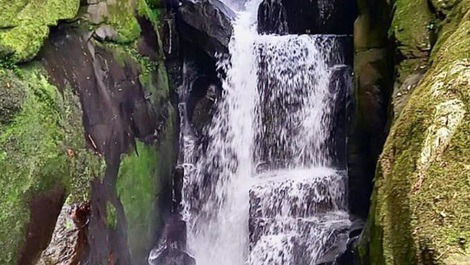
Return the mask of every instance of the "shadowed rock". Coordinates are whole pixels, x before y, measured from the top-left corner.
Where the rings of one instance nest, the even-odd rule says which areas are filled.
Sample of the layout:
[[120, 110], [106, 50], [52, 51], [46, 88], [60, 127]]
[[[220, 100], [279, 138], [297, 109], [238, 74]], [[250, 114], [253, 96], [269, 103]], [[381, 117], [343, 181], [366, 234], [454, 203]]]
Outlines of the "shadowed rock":
[[260, 5], [258, 13], [258, 30], [260, 33], [275, 34], [351, 34], [353, 30], [352, 26], [355, 18], [355, 2], [348, 0], [336, 0], [332, 1], [328, 0], [264, 0]]
[[203, 1], [197, 2], [187, 1], [183, 1], [181, 5], [177, 10], [177, 27], [180, 32], [180, 37], [193, 44], [203, 50], [210, 56], [215, 58], [216, 53], [226, 53], [232, 32], [232, 28], [231, 21], [235, 16], [234, 12], [218, 0], [213, 0], [209, 1]]
[[173, 215], [167, 221], [159, 245], [152, 250], [149, 255], [148, 262], [151, 265], [196, 265], [195, 259], [188, 254], [185, 250], [186, 238], [186, 224], [179, 215]]

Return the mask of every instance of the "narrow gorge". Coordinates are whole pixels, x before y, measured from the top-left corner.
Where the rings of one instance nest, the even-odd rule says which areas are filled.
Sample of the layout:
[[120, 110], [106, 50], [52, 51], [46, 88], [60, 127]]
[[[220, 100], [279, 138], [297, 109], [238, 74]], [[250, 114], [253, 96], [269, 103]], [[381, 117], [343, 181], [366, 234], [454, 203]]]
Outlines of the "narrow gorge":
[[2, 265], [381, 265], [466, 265], [470, 263], [470, 0], [377, 0], [0, 0], [0, 259]]

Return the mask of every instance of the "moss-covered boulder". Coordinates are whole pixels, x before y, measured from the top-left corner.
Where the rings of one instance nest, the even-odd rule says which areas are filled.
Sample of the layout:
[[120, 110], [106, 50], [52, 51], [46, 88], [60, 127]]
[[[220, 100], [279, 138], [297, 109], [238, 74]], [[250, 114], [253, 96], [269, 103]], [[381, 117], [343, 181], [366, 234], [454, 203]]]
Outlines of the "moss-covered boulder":
[[0, 125], [0, 241], [1, 246], [0, 264], [28, 264], [38, 258], [41, 250], [47, 246], [52, 232], [47, 227], [54, 224], [58, 214], [67, 195], [72, 193], [75, 199], [87, 197], [88, 181], [92, 178], [101, 174], [102, 164], [100, 159], [86, 149], [81, 120], [81, 112], [77, 97], [70, 91], [59, 91], [55, 86], [51, 85], [38, 66], [31, 66], [25, 69], [17, 70], [16, 74], [9, 70], [0, 69], [1, 110], [6, 110], [6, 117]]
[[[437, 43], [432, 50], [431, 64], [410, 95], [408, 100], [394, 122], [379, 160], [376, 174], [374, 191], [368, 225], [362, 237], [362, 242], [359, 250], [365, 264], [383, 265], [396, 264], [404, 265], [411, 264], [470, 264], [470, 209], [468, 205], [470, 198], [470, 150], [469, 145], [470, 135], [470, 1], [463, 0], [451, 10], [446, 12], [447, 16], [440, 28]], [[416, 24], [419, 29], [424, 30], [421, 24]], [[409, 34], [420, 30], [412, 29]]]

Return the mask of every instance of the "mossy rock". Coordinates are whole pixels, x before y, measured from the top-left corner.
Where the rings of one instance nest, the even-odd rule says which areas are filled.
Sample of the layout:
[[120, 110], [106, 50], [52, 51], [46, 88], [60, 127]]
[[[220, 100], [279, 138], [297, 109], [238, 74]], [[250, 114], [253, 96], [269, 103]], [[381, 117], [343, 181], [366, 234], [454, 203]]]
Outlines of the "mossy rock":
[[70, 19], [74, 18], [79, 8], [80, 0], [21, 0], [17, 1], [1, 0], [0, 5], [2, 11], [0, 14], [0, 57], [10, 56], [14, 62], [24, 62], [32, 59], [38, 53], [49, 33], [49, 27], [57, 25], [59, 20]]
[[164, 136], [157, 145], [148, 145], [142, 142], [138, 141], [134, 152], [123, 157], [119, 171], [116, 187], [119, 199], [123, 205], [128, 228], [128, 244], [133, 262], [135, 264], [139, 264], [146, 261], [147, 256], [150, 250], [153, 246], [156, 234], [162, 226], [161, 205], [162, 192], [169, 191], [173, 167], [176, 161], [176, 153], [174, 149], [174, 141], [176, 141], [177, 135], [173, 123], [176, 117], [171, 110], [165, 129]]
[[5, 265], [16, 264], [22, 247], [25, 242], [27, 226], [31, 222], [29, 204], [36, 194], [43, 194], [55, 189], [59, 186], [66, 190], [67, 194], [72, 194], [71, 200], [85, 200], [87, 196], [88, 184], [89, 180], [103, 173], [103, 161], [86, 149], [81, 122], [81, 114], [77, 98], [70, 92], [59, 93], [58, 89], [50, 84], [37, 65], [26, 68], [17, 70], [19, 76], [8, 70], [0, 70], [2, 76], [9, 76], [5, 80], [15, 86], [10, 86], [11, 90], [22, 98], [15, 101], [15, 107], [9, 118], [8, 123], [3, 123], [0, 128], [0, 244], [3, 248], [0, 254], [0, 263]]
[[21, 106], [25, 98], [25, 91], [23, 90], [22, 83], [12, 71], [4, 70], [0, 70], [0, 114], [1, 112], [0, 121], [0, 127], [8, 125], [13, 119], [17, 112], [21, 110]]
[[470, 20], [462, 20], [454, 23], [457, 25], [440, 45], [435, 47], [433, 64], [424, 75], [393, 125], [378, 163], [369, 222], [363, 237], [360, 251], [368, 264], [376, 265], [441, 264], [468, 264], [470, 257], [470, 212], [468, 205], [470, 198], [470, 149], [468, 145], [470, 138], [470, 51]]
[[433, 30], [435, 27], [435, 16], [430, 9], [428, 1], [424, 0], [395, 0], [395, 10], [390, 31], [390, 34], [393, 35], [397, 43], [398, 49], [401, 53], [401, 54], [407, 58], [427, 57], [431, 48], [433, 41]]

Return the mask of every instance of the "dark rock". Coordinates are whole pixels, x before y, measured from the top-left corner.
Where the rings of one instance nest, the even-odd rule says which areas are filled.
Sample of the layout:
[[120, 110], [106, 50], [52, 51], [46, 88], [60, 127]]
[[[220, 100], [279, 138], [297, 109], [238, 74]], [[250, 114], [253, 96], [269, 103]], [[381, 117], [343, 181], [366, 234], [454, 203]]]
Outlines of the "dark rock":
[[373, 185], [372, 180], [374, 176], [375, 168], [377, 160], [382, 148], [386, 135], [386, 127], [388, 116], [388, 110], [392, 80], [393, 66], [393, 60], [386, 48], [378, 49], [375, 48], [362, 51], [357, 51], [355, 55], [355, 64], [354, 68], [355, 76], [355, 110], [349, 136], [348, 147], [348, 159], [350, 208], [351, 212], [364, 218], [367, 217], [371, 193]]
[[264, 0], [260, 5], [258, 13], [258, 32], [263, 33], [270, 34], [268, 33], [283, 34], [288, 34], [289, 32], [287, 21], [287, 17], [286, 10], [280, 0]]
[[309, 0], [264, 0], [261, 4], [258, 13], [258, 30], [260, 33], [275, 34], [352, 34], [353, 30], [353, 23], [356, 16], [356, 12], [355, 1], [345, 0], [317, 0], [313, 1]]
[[186, 117], [191, 126], [199, 136], [202, 134], [203, 128], [209, 124], [215, 109], [215, 102], [221, 95], [222, 91], [221, 84], [217, 71], [214, 60], [208, 56], [204, 52], [194, 48], [192, 53], [187, 55], [184, 65], [183, 82], [183, 88], [181, 101], [186, 105]]
[[[90, 32], [84, 31], [71, 25], [63, 25], [53, 30], [40, 56], [52, 82], [61, 90], [71, 86], [80, 97], [83, 113], [83, 124], [85, 128], [85, 137], [89, 147], [105, 157], [107, 164], [105, 176], [92, 182], [90, 215], [88, 228], [89, 232], [87, 240], [90, 247], [89, 255], [81, 261], [90, 264], [101, 264], [105, 263], [126, 265], [141, 257], [131, 257], [127, 239], [127, 226], [123, 207], [116, 193], [115, 184], [120, 164], [121, 154], [131, 151], [136, 138], [147, 143], [154, 142], [163, 128], [167, 118], [168, 104], [166, 90], [155, 75], [151, 74], [155, 86], [166, 93], [151, 95], [139, 80], [143, 66], [119, 47], [111, 47], [95, 41]], [[139, 50], [145, 52], [152, 60], [160, 57], [150, 52], [154, 35], [146, 33], [141, 38]], [[108, 227], [106, 220], [106, 204], [115, 206], [117, 223], [115, 228]], [[168, 196], [164, 191], [160, 198]]]
[[347, 124], [349, 124], [350, 117], [352, 113], [352, 92], [353, 88], [352, 69], [349, 65], [338, 65], [333, 67], [330, 80], [329, 88], [337, 97], [336, 102], [332, 110], [332, 115], [333, 119], [332, 124], [332, 131], [329, 146], [335, 146], [333, 155], [332, 153], [333, 161], [332, 163], [334, 167], [345, 169], [347, 167]]
[[349, 230], [349, 238], [346, 251], [342, 254], [336, 259], [335, 265], [361, 265], [358, 259], [357, 249], [360, 237], [365, 224], [364, 220], [355, 216], [351, 216], [351, 226]]
[[385, 1], [361, 0], [358, 2], [358, 17], [354, 25], [354, 77], [355, 81], [354, 98], [354, 110], [348, 141], [349, 200], [351, 213], [366, 218], [369, 211], [369, 207], [377, 161], [387, 134], [388, 109], [390, 105], [390, 97], [393, 85], [394, 61], [393, 48], [389, 41], [389, 31], [393, 4]]
[[153, 135], [157, 129], [156, 119], [157, 115], [147, 99], [139, 80], [139, 67], [129, 58], [124, 59], [124, 66], [115, 60], [113, 52], [89, 40], [88, 34], [72, 28], [63, 28], [51, 33], [50, 39], [46, 44], [42, 56], [44, 62], [53, 82], [63, 89], [68, 85], [72, 86], [80, 96], [83, 112], [84, 127], [87, 133], [86, 138], [90, 146], [108, 158], [119, 157], [121, 153], [125, 153], [133, 142], [135, 137], [144, 139], [149, 135]]
[[149, 261], [150, 265], [196, 265], [195, 259], [185, 252], [175, 248], [165, 246], [161, 248], [157, 249], [153, 249], [150, 254]]
[[191, 89], [190, 97], [188, 107], [188, 115], [193, 125], [198, 132], [202, 132], [202, 130], [205, 126], [209, 124], [213, 114], [216, 100], [220, 95], [220, 89], [218, 85], [218, 80], [215, 80], [207, 76], [199, 76], [193, 83]]
[[47, 248], [52, 236], [54, 230], [54, 226], [58, 217], [65, 199], [65, 189], [61, 186], [57, 186], [57, 187], [36, 196], [30, 201], [31, 218], [26, 232], [27, 236], [25, 243], [21, 251], [18, 262], [19, 265], [28, 265], [36, 263], [39, 258], [42, 251]]
[[158, 52], [157, 52], [160, 48], [158, 44], [158, 37], [156, 33], [153, 29], [152, 23], [147, 19], [143, 17], [138, 17], [138, 21], [142, 31], [141, 35], [138, 41], [138, 48], [139, 54], [147, 57], [154, 62], [158, 60]]
[[181, 6], [177, 10], [176, 18], [177, 20], [177, 27], [182, 38], [198, 47], [208, 54], [211, 58], [216, 58], [216, 53], [226, 53], [232, 32], [232, 26], [230, 21], [234, 18], [234, 13], [220, 1], [217, 0], [193, 2], [188, 0], [183, 2]]
[[179, 215], [176, 214], [171, 216], [167, 221], [166, 219], [166, 225], [163, 232], [159, 245], [153, 249], [150, 253], [148, 260], [150, 265], [195, 265], [196, 263], [194, 258], [189, 255], [186, 251], [186, 224]]

